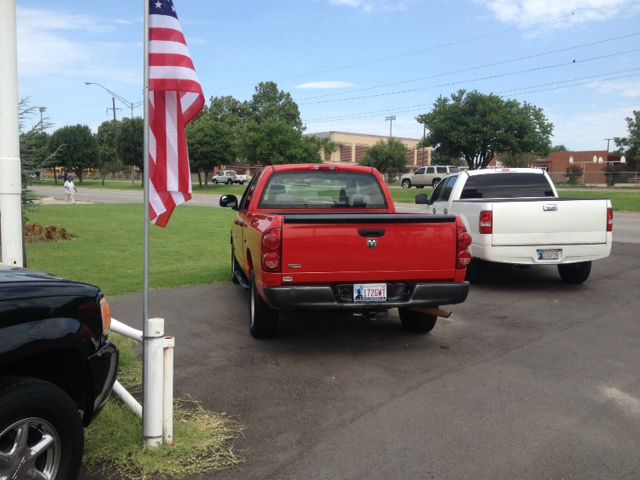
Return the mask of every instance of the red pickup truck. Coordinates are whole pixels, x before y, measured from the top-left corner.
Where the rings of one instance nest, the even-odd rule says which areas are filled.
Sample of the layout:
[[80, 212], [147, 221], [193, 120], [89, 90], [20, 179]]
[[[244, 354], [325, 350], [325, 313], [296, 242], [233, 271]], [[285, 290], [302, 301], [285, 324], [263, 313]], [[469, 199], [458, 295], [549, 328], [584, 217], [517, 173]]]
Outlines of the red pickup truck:
[[397, 213], [390, 193], [380, 173], [372, 167], [298, 164], [266, 167], [254, 177], [239, 201], [234, 195], [222, 195], [219, 206], [233, 208], [237, 213], [231, 232], [232, 279], [250, 290], [250, 333], [257, 338], [271, 337], [277, 333], [278, 311], [285, 309], [341, 309], [357, 312], [377, 312], [397, 307], [403, 327], [413, 332], [428, 333], [434, 326], [438, 316], [445, 313], [439, 306], [464, 302], [470, 285], [465, 280], [466, 268], [472, 258], [468, 249], [472, 239], [456, 216]]

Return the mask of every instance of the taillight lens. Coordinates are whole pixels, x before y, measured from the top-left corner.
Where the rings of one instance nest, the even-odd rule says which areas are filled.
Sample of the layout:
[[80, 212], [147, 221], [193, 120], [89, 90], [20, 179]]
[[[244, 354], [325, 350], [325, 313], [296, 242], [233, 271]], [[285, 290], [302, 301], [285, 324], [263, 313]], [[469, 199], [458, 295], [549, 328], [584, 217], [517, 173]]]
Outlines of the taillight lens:
[[493, 224], [493, 220], [492, 211], [488, 210], [484, 210], [480, 212], [479, 221], [479, 233], [484, 234], [492, 234]]
[[263, 270], [270, 272], [277, 272], [281, 271], [281, 228], [266, 231], [262, 239], [262, 264]]
[[472, 259], [472, 255], [468, 249], [472, 242], [472, 236], [467, 232], [465, 227], [458, 218], [457, 232], [456, 269], [462, 269], [468, 266]]
[[607, 208], [607, 232], [612, 232], [613, 230], [613, 209], [611, 208]]
[[106, 337], [110, 333], [112, 316], [111, 318], [111, 311], [110, 306], [108, 302], [104, 296], [100, 301], [100, 307], [102, 319], [103, 335]]

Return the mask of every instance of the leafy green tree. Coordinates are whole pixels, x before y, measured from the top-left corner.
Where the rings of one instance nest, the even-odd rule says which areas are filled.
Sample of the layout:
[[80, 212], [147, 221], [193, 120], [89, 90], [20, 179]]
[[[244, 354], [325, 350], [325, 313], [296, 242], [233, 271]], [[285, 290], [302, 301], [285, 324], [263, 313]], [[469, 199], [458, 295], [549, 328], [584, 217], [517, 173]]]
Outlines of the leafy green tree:
[[628, 136], [624, 137], [618, 137], [614, 138], [614, 142], [619, 149], [620, 153], [624, 153], [627, 161], [627, 165], [626, 169], [636, 170], [640, 156], [640, 111], [635, 111], [634, 109], [632, 117], [627, 117], [626, 120], [628, 128]]
[[390, 137], [387, 141], [381, 140], [369, 149], [360, 163], [366, 166], [373, 166], [381, 172], [389, 175], [393, 175], [407, 170], [407, 147], [400, 141]]
[[433, 145], [435, 150], [451, 157], [464, 157], [470, 169], [485, 168], [498, 153], [507, 154], [535, 153], [546, 156], [551, 146], [550, 139], [553, 125], [547, 121], [542, 109], [526, 103], [521, 104], [515, 100], [505, 100], [494, 94], [485, 95], [477, 91], [460, 90], [449, 98], [441, 96], [435, 101], [432, 111], [417, 117], [418, 122], [424, 124], [429, 131], [424, 141], [426, 145]]
[[213, 120], [227, 124], [232, 127], [236, 127], [246, 122], [249, 116], [248, 104], [240, 101], [231, 96], [223, 96], [221, 97], [211, 97], [209, 107], [207, 109]]
[[289, 93], [279, 90], [276, 82], [261, 82], [255, 88], [255, 92], [252, 98], [247, 105], [250, 119], [257, 123], [274, 122], [281, 122], [303, 132], [303, 126], [298, 106]]
[[125, 165], [132, 166], [132, 181], [133, 179], [133, 167], [138, 167], [141, 171], [143, 168], [144, 146], [144, 122], [142, 118], [137, 117], [132, 119], [128, 118], [123, 119], [116, 133], [116, 150], [119, 160]]
[[206, 112], [188, 125], [187, 130], [190, 164], [192, 171], [197, 172], [199, 183], [202, 188], [202, 173], [204, 173], [204, 186], [208, 186], [209, 173], [215, 166], [232, 164], [236, 158], [233, 137], [233, 128], [227, 124], [213, 119], [211, 115]]
[[568, 150], [565, 145], [561, 144], [559, 145], [555, 145], [551, 147], [550, 152], [567, 152]]
[[251, 164], [261, 163], [265, 165], [271, 165], [289, 163], [317, 163], [321, 162], [318, 142], [312, 137], [302, 135], [301, 131], [283, 121], [267, 121], [259, 123], [252, 121], [246, 127], [241, 146], [241, 154]]
[[59, 129], [54, 132], [49, 140], [48, 150], [51, 153], [62, 147], [62, 153], [61, 158], [64, 166], [69, 170], [73, 170], [82, 184], [83, 177], [83, 170], [86, 168], [97, 167], [99, 163], [99, 151], [97, 141], [88, 126], [77, 124], [79, 125], [66, 126]]
[[106, 176], [122, 170], [122, 162], [120, 162], [117, 153], [116, 143], [117, 135], [120, 125], [119, 121], [112, 120], [103, 122], [98, 128], [96, 135], [99, 151], [99, 164], [100, 176], [102, 180], [102, 185], [104, 186]]

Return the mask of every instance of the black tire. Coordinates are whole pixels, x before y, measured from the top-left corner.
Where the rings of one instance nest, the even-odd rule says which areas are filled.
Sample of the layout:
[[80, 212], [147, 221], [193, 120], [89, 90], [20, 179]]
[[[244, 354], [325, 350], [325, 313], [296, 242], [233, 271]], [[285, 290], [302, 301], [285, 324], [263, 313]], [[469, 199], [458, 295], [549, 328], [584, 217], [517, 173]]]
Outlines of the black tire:
[[250, 295], [250, 332], [253, 337], [259, 339], [270, 338], [276, 335], [278, 326], [278, 312], [270, 307], [262, 298], [258, 292], [254, 280], [251, 284]]
[[[0, 386], [0, 450], [6, 457], [4, 464], [0, 459], [0, 475], [4, 478], [33, 478], [29, 473], [33, 467], [39, 472], [41, 478], [49, 478], [53, 480], [68, 480], [77, 478], [84, 449], [84, 434], [79, 411], [73, 400], [62, 390], [53, 384], [32, 378], [15, 378]], [[30, 459], [29, 449], [39, 448], [39, 453]], [[39, 445], [46, 436], [50, 437], [50, 444]], [[29, 434], [24, 436], [17, 435], [21, 430]]]
[[414, 333], [425, 334], [430, 332], [434, 327], [437, 321], [437, 315], [430, 315], [415, 311], [403, 308], [398, 308], [399, 313], [402, 325], [406, 330]]
[[441, 179], [433, 179], [432, 182], [432, 187], [435, 189], [438, 184], [440, 183]]
[[231, 252], [231, 279], [233, 283], [238, 284], [239, 282], [236, 273], [239, 269], [239, 267], [237, 261], [236, 262], [234, 251], [232, 247]]
[[217, 178], [216, 180], [214, 177], [213, 182], [214, 184], [218, 184]]
[[408, 179], [403, 179], [401, 183], [401, 187], [406, 189], [411, 188], [411, 181]]
[[483, 261], [474, 258], [468, 266], [467, 265], [466, 277], [465, 279], [471, 283], [480, 283], [484, 267]]
[[591, 261], [581, 262], [565, 264], [558, 264], [558, 271], [560, 276], [566, 283], [575, 284], [580, 284], [587, 280], [590, 274], [592, 263]]
[[228, 184], [226, 185], [232, 185], [233, 183], [234, 182], [230, 179], [228, 179], [226, 183]]

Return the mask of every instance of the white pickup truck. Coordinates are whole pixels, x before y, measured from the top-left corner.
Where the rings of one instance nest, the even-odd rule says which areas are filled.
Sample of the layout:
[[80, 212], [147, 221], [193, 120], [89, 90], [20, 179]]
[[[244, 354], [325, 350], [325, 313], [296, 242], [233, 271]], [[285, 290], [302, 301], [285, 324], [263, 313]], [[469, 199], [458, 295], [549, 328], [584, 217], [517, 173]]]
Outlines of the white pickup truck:
[[230, 185], [235, 183], [241, 185], [248, 181], [249, 179], [247, 175], [238, 174], [233, 170], [225, 170], [219, 172], [212, 177], [212, 181], [215, 185], [221, 183]]
[[544, 170], [524, 168], [467, 170], [450, 175], [440, 182], [430, 198], [423, 194], [416, 196], [416, 203], [428, 205], [429, 211], [434, 214], [452, 214], [460, 216], [473, 239], [470, 249], [474, 259], [467, 278], [472, 281], [477, 280], [480, 272], [480, 263], [476, 260], [522, 265], [556, 264], [561, 277], [565, 282], [577, 284], [584, 282], [590, 274], [592, 260], [608, 257], [611, 251], [613, 223], [613, 212], [610, 201], [605, 199], [571, 199], [559, 198], [557, 190]]

